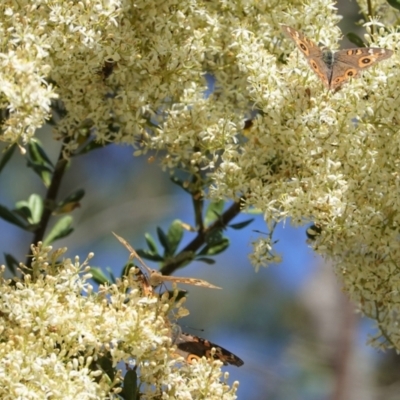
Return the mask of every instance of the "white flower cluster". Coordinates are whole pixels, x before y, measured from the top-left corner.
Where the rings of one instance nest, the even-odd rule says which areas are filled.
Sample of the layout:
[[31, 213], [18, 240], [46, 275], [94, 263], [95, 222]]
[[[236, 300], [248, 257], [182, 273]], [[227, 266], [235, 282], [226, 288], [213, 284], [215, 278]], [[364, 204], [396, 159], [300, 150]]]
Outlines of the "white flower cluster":
[[[380, 329], [396, 348], [400, 350], [398, 324], [395, 316], [399, 314], [398, 280], [400, 208], [399, 184], [400, 150], [399, 114], [400, 104], [400, 77], [394, 65], [399, 62], [397, 54], [348, 83], [339, 92], [327, 92], [293, 44], [282, 35], [280, 22], [302, 30], [308, 37], [336, 49], [340, 34], [336, 26], [339, 19], [333, 1], [319, 0], [296, 2], [260, 0], [221, 2], [181, 0], [150, 1], [138, 0], [129, 2], [85, 0], [77, 2], [21, 0], [4, 4], [0, 27], [0, 82], [3, 89], [2, 106], [8, 106], [10, 114], [1, 140], [25, 142], [49, 115], [49, 103], [57, 95], [62, 105], [56, 132], [71, 138], [68, 149], [73, 150], [80, 144], [73, 140], [83, 130], [88, 130], [101, 142], [111, 141], [138, 145], [137, 154], [144, 154], [151, 149], [162, 150], [164, 168], [182, 168], [193, 173], [205, 170], [211, 186], [210, 195], [214, 198], [245, 199], [247, 205], [261, 210], [269, 224], [288, 218], [297, 225], [312, 221], [323, 229], [314, 246], [320, 253], [335, 260], [347, 290], [367, 314], [379, 319]], [[374, 20], [367, 22], [376, 26], [367, 38], [371, 45], [395, 50], [400, 40], [400, 33]], [[253, 260], [256, 265], [275, 260], [270, 241], [259, 244]], [[244, 120], [253, 118], [253, 127], [243, 132]], [[112, 66], [112, 74], [101, 73], [106, 65]]]
[[35, 399], [47, 397], [69, 399], [92, 399], [117, 398], [117, 394], [121, 389], [122, 371], [117, 372], [113, 380], [102, 368], [102, 359], [108, 359], [117, 370], [125, 363], [137, 371], [141, 399], [159, 397], [171, 399], [190, 399], [203, 398], [201, 394], [210, 399], [235, 399], [236, 384], [231, 388], [221, 380], [221, 361], [210, 362], [205, 359], [194, 365], [181, 366], [174, 357], [171, 345], [169, 312], [181, 306], [167, 296], [149, 297], [141, 295], [141, 286], [132, 278], [107, 287], [101, 287], [96, 294], [87, 281], [91, 276], [86, 261], [82, 264], [67, 259], [60, 263], [56, 263], [63, 251], [51, 252], [51, 247], [33, 247], [34, 258], [32, 274], [19, 281], [2, 280], [0, 284], [0, 329], [1, 333], [0, 350], [0, 398], [5, 399]]

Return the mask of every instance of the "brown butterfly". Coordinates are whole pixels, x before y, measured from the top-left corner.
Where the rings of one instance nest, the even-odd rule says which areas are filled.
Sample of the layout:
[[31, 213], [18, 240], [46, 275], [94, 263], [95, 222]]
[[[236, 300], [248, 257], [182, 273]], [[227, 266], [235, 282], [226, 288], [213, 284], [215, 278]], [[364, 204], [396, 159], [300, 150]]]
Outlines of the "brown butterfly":
[[393, 50], [378, 48], [358, 48], [346, 49], [333, 52], [328, 47], [319, 47], [316, 43], [304, 36], [304, 34], [286, 25], [281, 25], [283, 32], [291, 39], [295, 42], [298, 48], [306, 58], [311, 68], [318, 76], [329, 90], [338, 90], [342, 84], [351, 78], [358, 78], [363, 70], [375, 64], [392, 56]]
[[[225, 365], [231, 364], [240, 367], [245, 363], [241, 359], [229, 351], [203, 338], [185, 333], [183, 333], [178, 325], [174, 325], [172, 339], [177, 348], [175, 352], [183, 357], [190, 365], [194, 360], [198, 360], [203, 357], [210, 359], [219, 359]], [[215, 352], [213, 355], [210, 349], [215, 348]]]
[[112, 232], [114, 236], [118, 239], [118, 241], [124, 245], [130, 253], [129, 260], [131, 261], [135, 258], [137, 258], [142, 266], [146, 273], [146, 278], [149, 285], [153, 287], [156, 287], [166, 281], [187, 284], [191, 285], [204, 287], [208, 288], [221, 289], [221, 287], [216, 286], [206, 281], [201, 279], [181, 277], [169, 276], [164, 276], [159, 272], [148, 267], [133, 248], [129, 244], [127, 241], [113, 232]]

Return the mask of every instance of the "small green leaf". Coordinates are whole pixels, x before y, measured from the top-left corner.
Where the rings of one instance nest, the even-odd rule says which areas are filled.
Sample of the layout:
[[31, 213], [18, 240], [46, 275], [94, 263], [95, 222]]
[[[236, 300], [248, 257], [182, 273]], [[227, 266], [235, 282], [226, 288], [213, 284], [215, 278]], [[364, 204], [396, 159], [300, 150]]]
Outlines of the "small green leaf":
[[138, 249], [140, 250], [136, 250], [137, 254], [141, 257], [152, 261], [158, 262], [162, 262], [164, 259], [163, 257], [157, 254], [152, 253], [146, 250]]
[[78, 189], [78, 190], [69, 195], [63, 200], [57, 203], [57, 205], [53, 213], [56, 215], [62, 214], [64, 213], [68, 213], [72, 211], [76, 208], [80, 206], [80, 205], [79, 201], [84, 197], [85, 193], [86, 192], [82, 189]]
[[49, 167], [30, 162], [28, 159], [27, 165], [30, 169], [31, 167], [35, 173], [39, 176], [46, 187], [49, 187], [51, 180], [53, 170], [49, 168]]
[[35, 194], [31, 194], [28, 200], [28, 205], [30, 209], [32, 218], [29, 222], [33, 224], [35, 224], [39, 223], [42, 216], [43, 210], [43, 201], [41, 197], [39, 195]]
[[228, 225], [229, 227], [233, 229], [238, 230], [242, 229], [250, 224], [250, 223], [254, 221], [254, 219], [250, 219], [239, 223], [233, 224]]
[[354, 44], [358, 47], [365, 47], [365, 45], [363, 41], [357, 34], [350, 32], [351, 33], [347, 33], [346, 36], [349, 41]]
[[140, 268], [134, 264], [130, 262], [126, 264], [125, 265], [121, 273], [121, 278], [125, 277], [129, 275], [129, 271], [133, 268]]
[[110, 141], [109, 143], [105, 143], [97, 142], [93, 139], [94, 140], [91, 139], [86, 143], [82, 146], [82, 148], [77, 151], [75, 155], [83, 155], [88, 153], [94, 150], [106, 147], [112, 143], [110, 137]]
[[198, 261], [201, 261], [207, 264], [211, 265], [216, 263], [217, 262], [213, 259], [205, 257], [200, 257], [195, 259]]
[[13, 275], [15, 275], [17, 271], [18, 265], [19, 267], [19, 263], [15, 258], [15, 257], [10, 254], [6, 253], [4, 253], [5, 261], [5, 263], [7, 267]]
[[71, 227], [73, 219], [71, 216], [67, 215], [67, 216], [62, 217], [54, 226], [48, 235], [43, 241], [44, 245], [48, 245], [52, 243], [57, 240], [67, 236], [73, 231], [73, 228]]
[[152, 254], [158, 254], [158, 251], [156, 243], [154, 239], [151, 234], [147, 233], [145, 235], [145, 239], [148, 246]]
[[224, 238], [218, 243], [207, 245], [198, 253], [199, 256], [206, 255], [215, 255], [220, 253], [224, 251], [228, 247], [230, 243], [229, 239], [225, 238]]
[[400, 10], [400, 0], [388, 0], [386, 1], [390, 4], [389, 5], [398, 10]]
[[52, 163], [37, 139], [32, 139], [28, 144], [28, 150], [29, 154], [28, 167], [32, 168], [35, 172], [39, 175], [46, 187], [49, 187], [51, 180], [52, 174], [54, 170], [54, 167]]
[[109, 274], [111, 283], [114, 284], [117, 282], [114, 274], [111, 268], [109, 267], [106, 268], [106, 269]]
[[124, 380], [123, 389], [121, 393], [122, 397], [126, 400], [138, 400], [137, 374], [135, 370], [128, 370], [125, 375]]
[[163, 271], [168, 265], [173, 264], [178, 268], [181, 268], [185, 266], [194, 260], [196, 256], [193, 251], [183, 251], [172, 258], [168, 260], [164, 263], [160, 269], [160, 272], [163, 273]]
[[92, 273], [92, 278], [97, 284], [102, 285], [107, 284], [111, 284], [110, 280], [109, 280], [100, 268], [96, 267], [91, 267], [90, 270], [91, 275]]
[[169, 256], [172, 255], [170, 251], [171, 247], [167, 236], [164, 232], [160, 227], [157, 227], [157, 232], [158, 238], [161, 244], [164, 249], [164, 254], [165, 256]]
[[180, 220], [174, 220], [170, 226], [167, 234], [168, 240], [170, 246], [171, 256], [174, 255], [182, 239], [183, 235], [183, 229], [182, 224]]
[[25, 230], [29, 230], [29, 226], [17, 216], [17, 214], [11, 211], [7, 208], [1, 205], [0, 206], [0, 218], [1, 218], [10, 223], [20, 227], [21, 228]]
[[223, 236], [223, 232], [222, 229], [215, 229], [213, 230], [208, 232], [205, 238], [205, 242], [208, 244], [211, 244], [218, 243], [222, 240]]
[[31, 139], [28, 145], [28, 147], [29, 155], [32, 161], [38, 164], [42, 165], [46, 165], [50, 167], [55, 168], [54, 167], [50, 159], [42, 147], [40, 143], [37, 139]]
[[97, 361], [101, 368], [108, 376], [111, 382], [114, 380], [116, 373], [115, 367], [114, 369], [111, 355], [108, 351], [105, 356], [100, 357]]
[[261, 210], [257, 208], [249, 208], [251, 209], [243, 210], [242, 213], [254, 215], [258, 215], [263, 213], [262, 210]]
[[23, 219], [27, 221], [32, 220], [32, 214], [29, 206], [27, 202], [25, 201], [20, 201], [16, 203], [16, 208], [12, 211], [22, 217]]
[[217, 219], [222, 213], [224, 208], [225, 202], [222, 200], [220, 200], [215, 202], [211, 202], [208, 207], [205, 216], [205, 225], [208, 226]]
[[11, 157], [15, 150], [17, 146], [18, 145], [14, 144], [10, 146], [9, 146], [6, 151], [5, 151], [3, 156], [0, 161], [0, 172], [1, 172], [11, 158]]
[[66, 197], [61, 203], [79, 202], [84, 196], [85, 194], [85, 190], [83, 189], [79, 189], [77, 190]]

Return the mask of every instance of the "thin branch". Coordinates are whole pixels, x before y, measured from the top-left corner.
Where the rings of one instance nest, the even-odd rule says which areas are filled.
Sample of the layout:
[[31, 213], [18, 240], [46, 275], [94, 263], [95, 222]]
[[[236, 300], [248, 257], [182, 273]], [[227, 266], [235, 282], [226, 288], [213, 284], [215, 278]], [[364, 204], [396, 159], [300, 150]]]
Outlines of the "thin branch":
[[240, 213], [242, 200], [241, 198], [240, 200], [232, 204], [221, 216], [221, 217], [208, 227], [198, 232], [197, 236], [175, 257], [171, 260], [163, 265], [160, 272], [164, 275], [169, 275], [182, 266], [182, 257], [179, 255], [186, 254], [195, 254], [202, 246], [206, 244], [205, 240], [210, 233], [216, 230], [225, 228], [228, 223]]
[[[64, 142], [60, 152], [52, 177], [52, 179], [45, 198], [44, 203], [44, 209], [38, 227], [35, 231], [34, 236], [32, 243], [37, 244], [38, 242], [43, 240], [45, 232], [47, 228], [53, 209], [59, 190], [66, 168], [68, 164], [68, 160], [64, 156]], [[26, 265], [28, 269], [31, 269], [32, 257], [28, 255]], [[31, 254], [30, 249], [28, 254]]]
[[[368, 15], [370, 21], [373, 17], [373, 13], [372, 4], [371, 0], [367, 0], [367, 3]], [[374, 26], [372, 23], [371, 28], [371, 34], [373, 37], [374, 31]]]

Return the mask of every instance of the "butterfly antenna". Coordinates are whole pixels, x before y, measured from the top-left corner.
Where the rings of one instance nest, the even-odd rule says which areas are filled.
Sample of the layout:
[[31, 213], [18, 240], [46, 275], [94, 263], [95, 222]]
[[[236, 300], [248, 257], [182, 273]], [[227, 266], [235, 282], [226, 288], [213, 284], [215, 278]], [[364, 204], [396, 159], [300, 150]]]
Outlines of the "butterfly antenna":
[[138, 258], [137, 259], [145, 270], [150, 275], [152, 270], [148, 267], [137, 253], [129, 243], [124, 239], [116, 234], [117, 233], [112, 232], [112, 233], [123, 246], [130, 252], [129, 261], [130, 262], [134, 260], [134, 258]]

